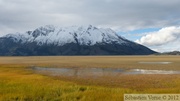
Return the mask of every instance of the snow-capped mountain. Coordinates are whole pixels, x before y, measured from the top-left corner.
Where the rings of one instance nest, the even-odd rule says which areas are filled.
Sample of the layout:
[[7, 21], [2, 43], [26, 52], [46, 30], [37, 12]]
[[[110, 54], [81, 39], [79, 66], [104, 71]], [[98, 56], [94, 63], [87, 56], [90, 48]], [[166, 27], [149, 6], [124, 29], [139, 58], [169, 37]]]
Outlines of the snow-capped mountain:
[[81, 45], [94, 45], [97, 43], [109, 43], [116, 42], [120, 44], [122, 43], [126, 43], [125, 39], [122, 38], [116, 34], [113, 30], [109, 29], [99, 29], [91, 25], [87, 26], [82, 26], [78, 27], [78, 26], [67, 27], [63, 27], [59, 28], [51, 25], [46, 25], [46, 26], [38, 28], [33, 31], [29, 31], [25, 33], [21, 33], [9, 34], [4, 37], [12, 38], [15, 42], [17, 42], [21, 41], [22, 43], [31, 42], [37, 42], [38, 45], [47, 44], [54, 44], [60, 46], [61, 46], [67, 43], [78, 43]]
[[58, 27], [51, 25], [45, 25], [47, 26], [40, 27], [36, 29], [33, 31], [28, 31], [24, 33], [14, 33], [8, 34], [0, 38], [0, 55], [115, 55], [119, 55], [124, 54], [122, 55], [139, 54], [151, 54], [155, 52], [143, 46], [136, 43], [130, 41], [116, 34], [113, 30], [109, 29], [98, 28], [91, 25], [85, 26], [80, 26], [62, 27]]

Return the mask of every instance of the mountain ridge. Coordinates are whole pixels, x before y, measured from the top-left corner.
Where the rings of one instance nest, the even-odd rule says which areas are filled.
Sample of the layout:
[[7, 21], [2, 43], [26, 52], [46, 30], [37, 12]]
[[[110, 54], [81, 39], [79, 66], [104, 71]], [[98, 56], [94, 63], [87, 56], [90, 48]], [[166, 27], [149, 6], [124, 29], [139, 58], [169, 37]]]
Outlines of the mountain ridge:
[[[62, 46], [65, 43], [69, 43], [73, 42], [75, 43], [78, 41], [79, 44], [84, 45], [93, 45], [97, 43], [101, 43], [104, 42], [108, 43], [109, 42], [116, 41], [120, 43], [126, 43], [122, 41], [124, 40], [119, 40], [124, 38], [121, 37], [120, 39], [119, 37], [113, 30], [109, 29], [99, 29], [90, 25], [87, 27], [82, 26], [80, 27], [75, 26], [69, 27], [65, 27], [57, 28], [51, 25], [45, 25], [47, 26], [37, 28], [33, 31], [27, 31], [26, 33], [20, 34], [22, 33], [10, 34], [9, 34], [4, 37], [10, 37], [14, 38], [14, 42], [15, 40], [16, 42], [21, 40], [22, 42], [26, 41], [30, 42], [35, 41], [40, 44], [47, 43], [51, 43], [49, 44], [56, 42], [54, 43], [58, 42], [60, 43], [56, 45]], [[110, 38], [112, 39], [109, 39]], [[23, 39], [25, 40], [22, 40]]]
[[14, 33], [8, 34], [2, 37], [0, 37], [0, 55], [144, 55], [157, 53], [153, 51], [146, 47], [131, 41], [120, 36], [117, 33], [112, 30], [108, 28], [109, 29], [98, 28], [91, 25], [86, 26], [82, 26], [60, 27], [56, 27], [52, 25], [47, 25], [38, 28], [32, 31], [28, 31], [24, 33]]

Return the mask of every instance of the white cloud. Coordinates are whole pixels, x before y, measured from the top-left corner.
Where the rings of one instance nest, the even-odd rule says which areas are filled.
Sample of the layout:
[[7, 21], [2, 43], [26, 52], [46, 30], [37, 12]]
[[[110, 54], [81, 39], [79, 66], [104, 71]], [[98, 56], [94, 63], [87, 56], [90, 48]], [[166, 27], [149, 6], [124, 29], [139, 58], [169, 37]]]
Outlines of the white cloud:
[[179, 44], [180, 42], [180, 27], [177, 27], [173, 26], [171, 27], [167, 27], [163, 28], [156, 32], [145, 33], [147, 34], [143, 36], [140, 39], [136, 40], [136, 42], [149, 47], [152, 49], [162, 52], [166, 51], [170, 51], [179, 50], [180, 48]]
[[[153, 27], [154, 28], [156, 27], [161, 28], [167, 26], [176, 26], [180, 24], [180, 9], [179, 11], [180, 0], [141, 0], [0, 0], [0, 25], [8, 27], [4, 29], [13, 29], [13, 32], [16, 32], [17, 29], [21, 29], [22, 31], [27, 30], [48, 24], [53, 24], [61, 26], [81, 24], [91, 24], [97, 26], [105, 26], [118, 29], [122, 31], [132, 30], [136, 29]], [[9, 31], [5, 30], [0, 32], [1, 35]]]
[[159, 51], [170, 50], [174, 49], [175, 50], [180, 50], [180, 46], [176, 45], [180, 43], [179, 39], [180, 35], [179, 36], [180, 27], [165, 27], [168, 26], [180, 26], [180, 0], [0, 0], [0, 36], [8, 33], [21, 32], [33, 29], [43, 25], [52, 24], [58, 26], [81, 25], [91, 24], [100, 27], [109, 27], [114, 29], [118, 31], [126, 31], [138, 29], [151, 28], [164, 28], [157, 32], [147, 33], [140, 39], [136, 41], [140, 43], [151, 47], [149, 48], [155, 49]]

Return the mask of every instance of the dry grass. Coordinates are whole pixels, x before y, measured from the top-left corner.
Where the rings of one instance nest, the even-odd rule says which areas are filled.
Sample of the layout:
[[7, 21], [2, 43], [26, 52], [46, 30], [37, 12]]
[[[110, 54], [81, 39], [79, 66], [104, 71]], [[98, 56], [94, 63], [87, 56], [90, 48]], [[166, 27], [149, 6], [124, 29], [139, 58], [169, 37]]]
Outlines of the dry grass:
[[34, 74], [31, 72], [23, 69], [19, 67], [19, 68], [10, 67], [8, 68], [0, 67], [0, 101], [80, 101], [78, 100], [85, 101], [100, 101], [98, 100], [105, 101], [110, 101], [108, 100], [115, 101], [122, 100], [123, 92], [129, 91], [129, 89], [121, 88], [108, 88], [97, 86], [91, 86], [79, 85], [75, 83], [61, 80], [54, 79], [50, 77]]
[[[180, 56], [35, 56], [33, 57], [0, 57], [0, 64], [9, 65], [7, 64], [22, 65], [29, 65], [27, 66], [34, 65], [51, 66], [54, 67], [99, 67], [118, 68], [136, 68], [153, 69], [157, 69], [176, 70], [180, 70]], [[150, 64], [152, 65], [146, 64], [139, 64], [139, 62], [173, 62], [170, 64], [164, 65]]]
[[122, 75], [115, 77], [117, 78], [107, 77], [109, 76], [105, 77], [100, 78], [100, 77], [95, 79], [89, 78], [81, 78], [65, 77], [61, 77], [59, 76], [54, 78], [66, 81], [71, 81], [81, 85], [96, 85], [105, 87], [116, 88], [127, 88], [132, 90], [141, 91], [145, 91], [145, 90], [153, 88], [154, 89], [166, 89], [172, 88], [172, 87], [180, 90], [180, 75], [161, 75], [158, 74], [154, 75]]
[[[49, 101], [79, 101], [77, 100], [86, 101], [121, 101], [123, 98], [123, 94], [128, 93], [180, 93], [180, 75], [121, 75], [115, 78], [108, 77], [104, 78], [99, 78], [95, 80], [90, 78], [83, 79], [78, 79], [63, 77], [52, 77], [44, 76], [39, 74], [35, 74], [31, 71], [26, 69], [29, 66], [37, 65], [41, 66], [60, 67], [89, 67], [118, 68], [134, 68], [155, 69], [176, 70], [180, 70], [180, 61], [179, 56], [108, 56], [100, 56], [96, 57], [92, 56], [88, 57], [82, 57], [78, 56], [68, 57], [64, 56], [60, 57], [53, 57], [0, 57], [0, 101]], [[174, 62], [171, 64], [164, 65], [156, 64], [138, 64], [142, 61], [150, 61], [148, 62], [155, 61], [153, 62], [159, 61], [163, 61]]]

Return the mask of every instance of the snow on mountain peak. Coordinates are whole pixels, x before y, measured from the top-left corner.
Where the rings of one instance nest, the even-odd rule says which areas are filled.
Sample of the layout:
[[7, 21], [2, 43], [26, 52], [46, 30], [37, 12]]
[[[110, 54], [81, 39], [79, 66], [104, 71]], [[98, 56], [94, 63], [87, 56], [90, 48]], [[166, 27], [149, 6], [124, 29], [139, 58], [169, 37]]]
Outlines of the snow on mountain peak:
[[114, 31], [108, 28], [109, 29], [98, 28], [91, 25], [84, 26], [80, 26], [62, 27], [56, 27], [52, 25], [48, 25], [37, 28], [33, 31], [28, 31], [25, 33], [21, 33], [9, 34], [4, 37], [8, 37], [13, 38], [13, 40], [17, 42], [20, 41], [23, 43], [28, 42], [38, 42], [36, 43], [40, 45], [43, 44], [53, 44], [61, 46], [67, 43], [77, 43], [81, 45], [93, 45], [99, 43], [110, 43], [115, 42], [119, 44], [126, 43], [125, 39], [116, 34]]

